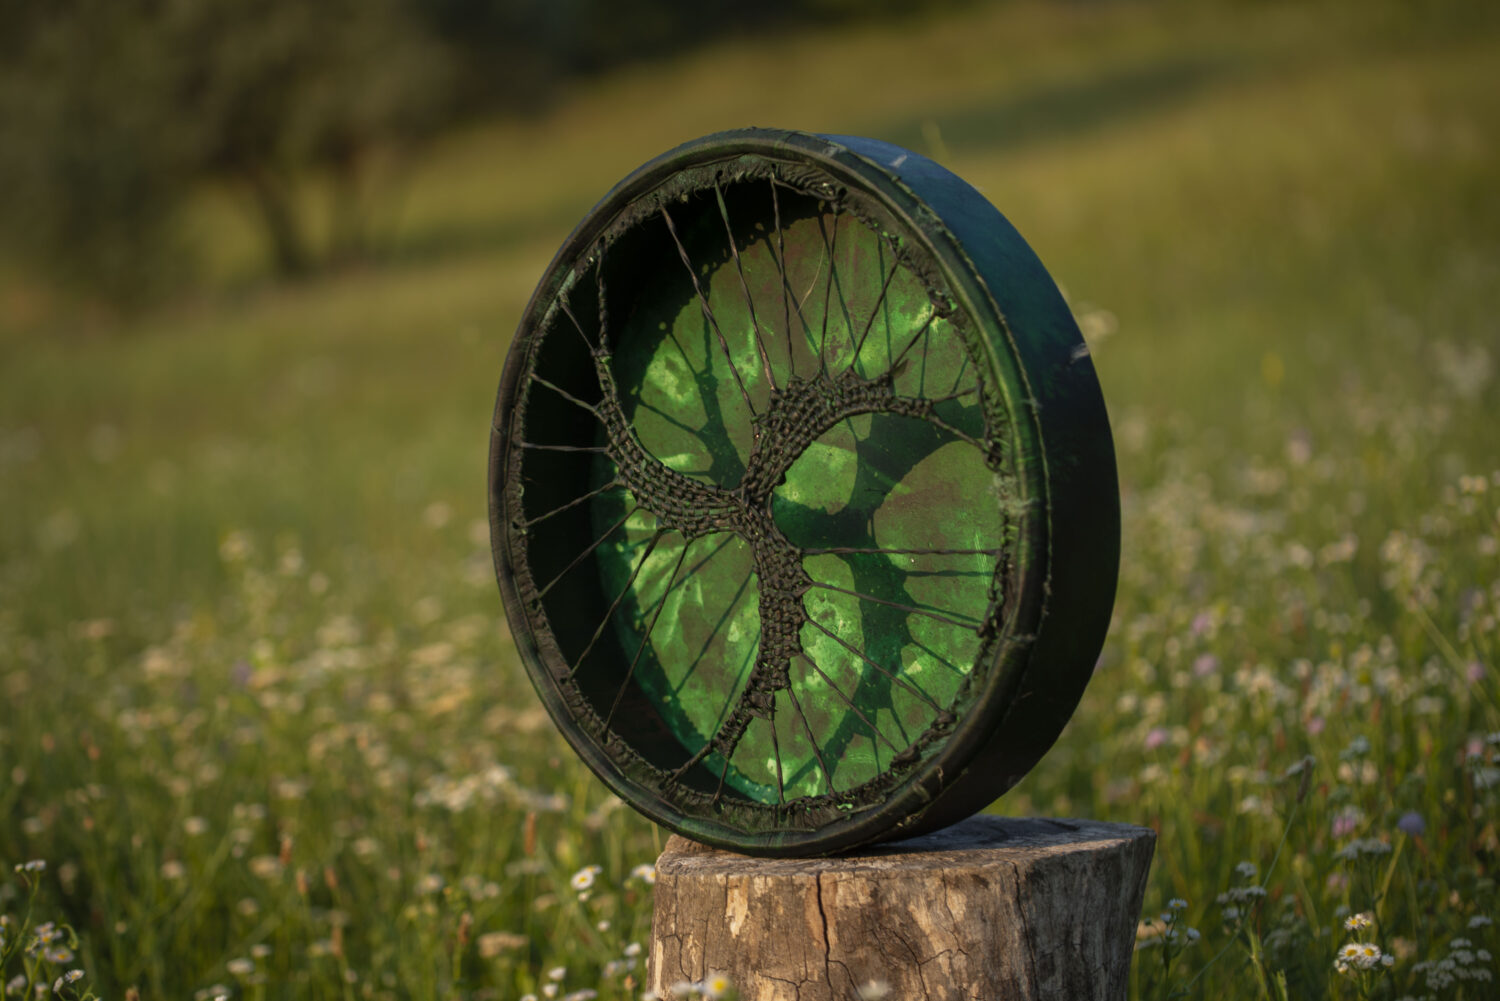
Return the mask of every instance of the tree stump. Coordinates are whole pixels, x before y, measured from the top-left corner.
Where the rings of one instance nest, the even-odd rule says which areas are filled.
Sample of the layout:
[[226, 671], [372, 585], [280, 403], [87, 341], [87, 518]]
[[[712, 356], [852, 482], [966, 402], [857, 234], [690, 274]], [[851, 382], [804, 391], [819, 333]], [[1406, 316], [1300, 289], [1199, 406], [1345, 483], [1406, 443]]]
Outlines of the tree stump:
[[913, 1000], [1123, 999], [1155, 836], [1151, 829], [1085, 820], [1018, 819], [976, 816], [938, 832], [832, 859], [764, 859], [738, 855], [672, 836], [658, 862], [649, 974], [652, 989], [664, 1000], [682, 996], [681, 985], [726, 976], [744, 1001], [838, 1001], [881, 998]]

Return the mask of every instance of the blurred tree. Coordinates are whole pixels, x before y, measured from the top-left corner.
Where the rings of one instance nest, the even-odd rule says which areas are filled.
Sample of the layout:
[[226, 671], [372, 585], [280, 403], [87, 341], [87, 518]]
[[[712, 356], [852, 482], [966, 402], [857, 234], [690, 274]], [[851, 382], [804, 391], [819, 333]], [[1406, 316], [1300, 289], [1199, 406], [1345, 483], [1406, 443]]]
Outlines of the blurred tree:
[[570, 20], [571, 0], [404, 0], [409, 15], [451, 56], [449, 111], [460, 116], [498, 110], [527, 113], [541, 111], [551, 95], [553, 84], [566, 73], [565, 45], [558, 44], [578, 28]]
[[380, 159], [412, 146], [434, 127], [447, 96], [447, 69], [440, 48], [414, 26], [397, 0], [68, 0], [14, 0], [0, 6], [5, 62], [0, 68], [0, 206], [11, 221], [5, 236], [56, 274], [129, 301], [170, 280], [174, 214], [196, 179], [221, 176], [243, 191], [261, 223], [276, 270], [285, 275], [303, 273], [317, 260], [298, 186], [315, 173], [329, 181], [328, 257], [355, 257], [369, 248], [368, 183]]
[[[800, 22], [846, 20], [957, 5], [963, 0], [551, 0], [0, 0], [0, 240], [62, 279], [128, 302], [174, 283], [186, 258], [175, 225], [186, 197], [206, 178], [220, 179], [242, 194], [262, 230], [275, 271], [295, 276], [327, 261], [359, 257], [370, 252], [375, 206], [393, 201], [378, 183], [429, 134], [458, 115], [543, 109], [556, 81], [740, 32], [784, 28]], [[327, 187], [328, 222], [316, 240], [308, 195], [312, 181]]]
[[60, 278], [96, 289], [117, 300], [143, 299], [168, 280], [171, 211], [187, 172], [187, 145], [169, 117], [174, 86], [155, 56], [153, 41], [130, 29], [132, 18], [124, 4], [56, 5], [22, 1], [0, 5], [0, 172], [0, 238]]
[[277, 269], [284, 274], [302, 273], [313, 263], [313, 250], [298, 202], [298, 184], [314, 167], [323, 171], [330, 184], [329, 254], [336, 259], [361, 256], [368, 250], [370, 203], [365, 187], [379, 158], [401, 153], [435, 129], [447, 96], [447, 71], [441, 50], [412, 25], [396, 0], [216, 0], [210, 3], [186, 1], [175, 5], [166, 38], [177, 68], [176, 118], [188, 131], [194, 166], [239, 182], [251, 199], [263, 223]]
[[760, 0], [755, 4], [736, 0], [406, 0], [412, 12], [455, 52], [464, 77], [459, 89], [465, 104], [484, 110], [499, 106], [522, 110], [537, 109], [555, 79], [589, 73], [715, 40], [729, 34], [783, 28], [805, 21], [844, 21], [868, 17], [920, 13], [970, 3], [974, 0]]

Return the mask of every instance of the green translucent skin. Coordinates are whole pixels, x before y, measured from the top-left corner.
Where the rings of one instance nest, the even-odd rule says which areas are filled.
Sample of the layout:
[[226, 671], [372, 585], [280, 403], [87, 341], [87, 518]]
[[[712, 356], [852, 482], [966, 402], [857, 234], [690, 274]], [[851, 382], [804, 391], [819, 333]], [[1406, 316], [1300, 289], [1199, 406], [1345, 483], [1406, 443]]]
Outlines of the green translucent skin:
[[[770, 515], [814, 585], [802, 595], [801, 655], [792, 657], [770, 713], [753, 718], [727, 754], [711, 748], [701, 761], [732, 792], [765, 805], [849, 792], [880, 777], [954, 702], [981, 649], [980, 627], [995, 604], [995, 557], [1004, 544], [1003, 477], [990, 467], [978, 367], [952, 321], [939, 315], [931, 291], [894, 253], [896, 244], [851, 214], [803, 216], [780, 227], [735, 231], [720, 218], [682, 226], [681, 242], [695, 268], [665, 268], [646, 308], [615, 327], [611, 368], [632, 430], [644, 449], [670, 469], [730, 490], [742, 482], [755, 445], [756, 417], [771, 408], [773, 393], [791, 382], [848, 372], [869, 381], [889, 374], [895, 396], [934, 402], [933, 419], [886, 412], [855, 414], [819, 431], [771, 493]], [[592, 501], [591, 521], [600, 536], [624, 517], [624, 526], [597, 549], [594, 563], [604, 595], [622, 595], [610, 622], [620, 649], [634, 654], [633, 680], [646, 691], [685, 750], [702, 749], [721, 733], [752, 673], [761, 638], [760, 585], [749, 543], [727, 530], [690, 537], [668, 530], [625, 489], [613, 489]], [[619, 476], [613, 459], [598, 457], [593, 484], [600, 488]]]

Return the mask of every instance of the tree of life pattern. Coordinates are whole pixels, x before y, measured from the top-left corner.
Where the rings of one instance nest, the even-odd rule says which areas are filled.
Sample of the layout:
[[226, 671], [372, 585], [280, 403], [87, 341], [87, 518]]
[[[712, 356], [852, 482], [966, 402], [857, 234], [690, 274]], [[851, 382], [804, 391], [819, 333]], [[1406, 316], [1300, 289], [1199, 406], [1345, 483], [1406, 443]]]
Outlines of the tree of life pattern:
[[794, 823], [863, 802], [954, 724], [956, 706], [992, 638], [1004, 589], [1011, 481], [1004, 419], [961, 312], [897, 226], [820, 188], [767, 172], [724, 178], [643, 205], [597, 240], [553, 300], [520, 377], [516, 407], [523, 415], [521, 483], [530, 608], [549, 625], [563, 669], [553, 673], [584, 729], [650, 779], [655, 796], [719, 809], [730, 801]]

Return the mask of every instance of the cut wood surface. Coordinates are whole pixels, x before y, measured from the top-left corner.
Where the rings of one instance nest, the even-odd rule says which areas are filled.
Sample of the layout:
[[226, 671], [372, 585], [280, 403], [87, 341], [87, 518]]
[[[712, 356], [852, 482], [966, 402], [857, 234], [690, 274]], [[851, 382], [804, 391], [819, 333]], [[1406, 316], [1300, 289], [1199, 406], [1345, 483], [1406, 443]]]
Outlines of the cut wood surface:
[[650, 968], [651, 986], [663, 1000], [684, 996], [681, 985], [726, 976], [744, 1001], [835, 1001], [882, 998], [905, 1001], [1123, 998], [1155, 835], [1150, 829], [1091, 821], [977, 816], [932, 834], [833, 859], [755, 859], [672, 836], [658, 862]]

